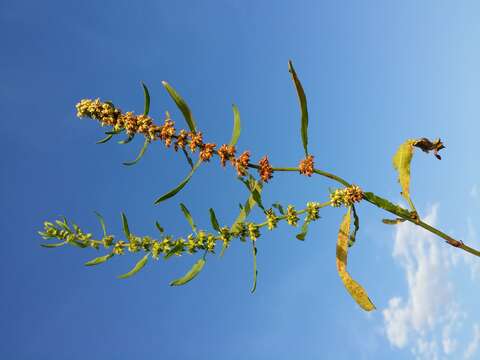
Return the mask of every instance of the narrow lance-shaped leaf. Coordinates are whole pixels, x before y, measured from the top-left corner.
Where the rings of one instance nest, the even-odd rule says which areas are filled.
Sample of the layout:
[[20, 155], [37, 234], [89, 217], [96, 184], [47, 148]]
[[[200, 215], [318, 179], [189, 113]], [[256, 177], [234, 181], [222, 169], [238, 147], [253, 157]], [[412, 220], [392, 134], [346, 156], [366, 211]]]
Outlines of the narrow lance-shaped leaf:
[[195, 171], [199, 166], [201, 164], [201, 160], [199, 159], [191, 170], [189, 174], [187, 176], [177, 187], [163, 195], [157, 199], [156, 199], [154, 203], [157, 204], [174, 196], [187, 184]]
[[86, 266], [94, 266], [105, 262], [114, 256], [114, 255], [115, 254], [111, 253], [100, 257], [98, 257], [89, 261], [84, 264]]
[[277, 203], [272, 204], [272, 206], [278, 210], [282, 215], [285, 215], [285, 212], [281, 204], [277, 202]]
[[358, 215], [356, 211], [355, 205], [352, 205], [352, 211], [354, 219], [354, 229], [351, 233], [350, 232], [348, 245], [349, 247], [353, 246], [356, 240], [356, 235], [358, 231], [360, 226], [359, 219]]
[[232, 132], [232, 136], [229, 145], [235, 146], [241, 133], [241, 125], [240, 114], [238, 108], [234, 103], [232, 107], [234, 115], [234, 123]]
[[261, 197], [260, 193], [256, 187], [257, 187], [257, 183], [261, 183], [256, 180], [253, 176], [249, 175], [249, 179], [245, 180], [241, 178], [239, 178], [240, 182], [241, 180], [247, 188], [251, 193], [253, 197], [253, 198], [260, 208], [265, 211], [265, 209], [262, 203]]
[[112, 135], [116, 135], [121, 133], [125, 130], [123, 129], [119, 129], [117, 130], [113, 130], [105, 132], [105, 134]]
[[[240, 223], [246, 219], [250, 212], [257, 203], [254, 195], [252, 191], [243, 207], [240, 203], [240, 212], [235, 221], [232, 225], [231, 228], [232, 231], [237, 231]], [[255, 181], [252, 187], [254, 189], [260, 194], [262, 190], [262, 183]], [[224, 242], [220, 255], [221, 258], [223, 256], [227, 246], [227, 242]]]
[[166, 81], [162, 81], [163, 85], [182, 113], [186, 121], [189, 128], [192, 132], [197, 132], [195, 120], [192, 113], [190, 109], [184, 100], [176, 90], [172, 87]]
[[258, 273], [257, 266], [257, 250], [255, 242], [255, 240], [252, 240], [252, 244], [253, 260], [253, 284], [251, 289], [251, 293], [254, 293], [256, 289], [257, 283], [257, 277]]
[[122, 164], [128, 166], [134, 165], [142, 158], [146, 151], [150, 143], [150, 140], [147, 138], [146, 137], [143, 145], [139, 153], [136, 158], [133, 161], [125, 162]]
[[180, 203], [180, 207], [185, 217], [189, 223], [194, 233], [198, 232], [197, 231], [197, 228], [189, 211], [186, 206], [182, 203]]
[[144, 114], [146, 117], [149, 113], [150, 107], [150, 96], [149, 91], [145, 83], [143, 82], [142, 81], [142, 85], [144, 93]]
[[291, 74], [297, 93], [299, 100], [301, 111], [301, 136], [304, 149], [306, 157], [308, 154], [308, 113], [306, 96], [304, 90], [300, 81], [296, 73], [291, 60], [289, 62], [289, 71]]
[[118, 142], [118, 144], [125, 144], [129, 143], [134, 139], [135, 135], [136, 134], [129, 134], [127, 138]]
[[187, 151], [183, 148], [182, 151], [184, 154], [191, 169], [192, 168], [193, 170], [194, 165], [192, 160], [190, 156]]
[[210, 219], [212, 226], [216, 231], [220, 231], [220, 227], [215, 213], [212, 207], [211, 209], [210, 207], [209, 211], [210, 215]]
[[113, 134], [108, 134], [107, 136], [100, 140], [95, 143], [97, 144], [102, 144], [108, 142], [113, 136]]
[[131, 235], [129, 227], [127, 218], [125, 213], [122, 212], [121, 214], [122, 220], [122, 224], [123, 230], [128, 241], [130, 239]]
[[94, 212], [95, 214], [99, 220], [104, 236], [107, 236], [107, 233], [104, 219], [102, 215], [99, 212], [95, 211]]
[[410, 166], [414, 151], [414, 145], [416, 140], [410, 139], [405, 142], [401, 144], [393, 158], [393, 165], [398, 174], [398, 180], [401, 186], [402, 190], [402, 195], [408, 203], [412, 211], [416, 211], [414, 206], [410, 198]]
[[351, 212], [351, 208], [349, 207], [347, 212], [344, 216], [339, 230], [336, 251], [336, 263], [339, 275], [343, 282], [347, 290], [360, 307], [366, 311], [370, 311], [376, 308], [369, 298], [365, 290], [356, 281], [351, 278], [350, 274], [346, 271], [347, 263], [348, 241], [350, 230]]
[[[95, 143], [98, 144], [102, 144], [108, 142], [113, 136], [118, 134], [122, 132], [123, 130], [123, 129], [121, 130], [114, 130], [105, 132], [105, 133], [107, 136], [106, 137], [102, 139]], [[112, 106], [114, 106], [113, 103]]]
[[146, 264], [148, 260], [148, 258], [150, 254], [146, 254], [142, 259], [138, 261], [132, 270], [122, 275], [118, 276], [119, 279], [123, 279], [128, 278], [134, 275], [140, 271]]
[[59, 243], [45, 244], [41, 244], [39, 245], [45, 248], [53, 248], [60, 247], [68, 243], [66, 242], [68, 241], [66, 241]]
[[164, 230], [164, 228], [160, 225], [158, 221], [156, 221], [155, 224], [156, 227], [161, 234], [163, 234]]
[[406, 219], [401, 218], [398, 218], [394, 219], [382, 219], [382, 222], [385, 224], [392, 225], [396, 225], [402, 223], [406, 221]]
[[[235, 231], [235, 229], [239, 223], [243, 222], [249, 214], [252, 209], [257, 203], [252, 193], [251, 193], [235, 221], [231, 228]], [[254, 186], [254, 189], [260, 194], [262, 189], [262, 185], [260, 182], [256, 182]]]
[[187, 273], [182, 277], [178, 279], [174, 280], [170, 283], [170, 286], [179, 286], [183, 285], [187, 283], [196, 277], [203, 268], [206, 262], [204, 258], [202, 258], [197, 261]]
[[405, 209], [379, 196], [378, 196], [371, 192], [365, 192], [364, 195], [365, 199], [371, 203], [374, 204], [379, 207], [390, 212], [392, 212], [399, 215], [403, 217], [409, 218], [411, 217], [411, 213]]

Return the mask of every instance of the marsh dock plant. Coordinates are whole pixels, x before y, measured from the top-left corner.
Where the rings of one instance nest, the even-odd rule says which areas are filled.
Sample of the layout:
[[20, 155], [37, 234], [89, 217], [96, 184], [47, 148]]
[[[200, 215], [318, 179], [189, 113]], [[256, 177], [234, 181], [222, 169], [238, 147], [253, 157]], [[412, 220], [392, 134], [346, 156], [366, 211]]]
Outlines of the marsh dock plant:
[[[130, 277], [140, 271], [149, 260], [167, 259], [184, 254], [197, 254], [199, 258], [184, 276], [171, 282], [172, 286], [184, 285], [197, 276], [205, 265], [207, 255], [220, 251], [221, 257], [232, 241], [248, 242], [251, 246], [254, 266], [252, 292], [256, 289], [257, 276], [256, 259], [257, 250], [256, 243], [265, 231], [273, 231], [281, 221], [293, 227], [300, 227], [297, 239], [303, 241], [307, 234], [310, 223], [318, 220], [321, 209], [328, 206], [344, 209], [345, 213], [338, 232], [336, 262], [339, 275], [349, 293], [362, 309], [370, 311], [376, 308], [365, 291], [347, 272], [347, 256], [349, 247], [354, 245], [360, 222], [355, 206], [358, 202], [365, 201], [394, 215], [394, 219], [382, 219], [383, 223], [393, 225], [407, 221], [423, 228], [444, 240], [452, 246], [480, 257], [480, 252], [424, 222], [415, 208], [410, 195], [410, 166], [416, 147], [440, 159], [439, 151], [445, 147], [439, 139], [432, 141], [426, 138], [410, 139], [400, 145], [393, 158], [393, 166], [397, 172], [403, 198], [408, 203], [408, 208], [404, 208], [322, 169], [315, 168], [314, 156], [308, 152], [308, 113], [305, 93], [291, 62], [289, 62], [289, 69], [300, 103], [300, 133], [305, 155], [296, 167], [276, 167], [271, 165], [267, 155], [255, 157], [248, 150], [240, 151], [235, 147], [241, 131], [239, 108], [233, 105], [233, 133], [229, 143], [219, 145], [206, 141], [185, 101], [173, 87], [166, 82], [162, 84], [185, 118], [187, 129], [179, 129], [167, 111], [162, 123], [157, 123], [149, 116], [150, 98], [147, 86], [142, 83], [145, 101], [143, 114], [124, 112], [110, 101], [83, 99], [76, 106], [78, 117], [96, 120], [103, 128], [107, 127], [106, 136], [97, 143], [102, 144], [123, 133], [124, 138], [119, 144], [128, 144], [135, 136], [143, 136], [144, 144], [138, 155], [133, 161], [125, 162], [126, 167], [135, 165], [145, 153], [150, 143], [157, 141], [163, 142], [166, 147], [182, 153], [190, 165], [190, 171], [180, 184], [155, 200], [155, 205], [173, 197], [184, 188], [202, 163], [217, 161], [222, 167], [233, 166], [239, 179], [248, 188], [249, 196], [232, 225], [220, 224], [213, 209], [209, 209], [211, 224], [211, 231], [199, 230], [186, 206], [180, 203], [181, 211], [191, 226], [192, 232], [183, 237], [174, 237], [167, 234], [157, 221], [155, 225], [159, 233], [158, 237], [140, 236], [131, 232], [126, 215], [122, 213], [123, 234], [119, 237], [108, 232], [103, 217], [96, 213], [102, 229], [102, 235], [96, 238], [65, 218], [44, 223], [44, 230], [39, 232], [43, 239], [52, 241], [41, 245], [47, 248], [54, 248], [68, 245], [84, 248], [105, 249], [105, 254], [86, 262], [85, 266], [95, 266], [106, 262], [115, 257], [131, 253], [143, 253], [142, 257], [130, 271], [118, 277], [122, 279]], [[339, 185], [321, 202], [309, 202], [299, 210], [292, 205], [282, 206], [279, 202], [266, 207], [262, 201], [261, 192], [273, 178], [276, 172], [289, 172], [311, 177], [318, 175], [328, 178]], [[257, 223], [249, 221], [249, 214], [256, 205], [264, 213], [265, 221]], [[256, 164], [254, 158], [260, 159]], [[351, 224], [353, 218], [353, 230]]]

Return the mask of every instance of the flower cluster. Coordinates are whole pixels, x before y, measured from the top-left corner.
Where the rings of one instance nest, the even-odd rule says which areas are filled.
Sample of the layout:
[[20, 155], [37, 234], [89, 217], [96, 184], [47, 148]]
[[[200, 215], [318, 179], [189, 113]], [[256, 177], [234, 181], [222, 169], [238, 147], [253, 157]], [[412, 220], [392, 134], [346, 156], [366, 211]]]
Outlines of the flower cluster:
[[319, 215], [320, 203], [316, 202], [309, 202], [308, 201], [306, 210], [307, 214], [306, 221], [308, 221], [308, 222], [317, 220], [321, 217]]
[[305, 159], [301, 160], [299, 164], [299, 170], [300, 174], [302, 174], [311, 177], [314, 171], [314, 159], [313, 155], [308, 155]]
[[292, 226], [297, 226], [297, 225], [299, 218], [297, 212], [294, 207], [293, 205], [288, 205], [287, 209], [286, 220], [287, 218], [287, 223]]
[[201, 251], [214, 253], [217, 241], [221, 241], [226, 249], [233, 238], [237, 238], [244, 241], [248, 238], [255, 242], [261, 235], [260, 229], [265, 226], [270, 230], [276, 228], [279, 221], [284, 220], [291, 226], [297, 226], [300, 214], [306, 213], [305, 222], [319, 220], [319, 211], [321, 204], [314, 202], [309, 202], [304, 210], [296, 211], [293, 205], [288, 205], [286, 213], [281, 210], [282, 215], [278, 215], [271, 209], [265, 210], [266, 221], [262, 223], [240, 222], [231, 227], [226, 226], [222, 227], [215, 233], [211, 233], [201, 230], [194, 234], [189, 234], [186, 239], [180, 237], [175, 239], [170, 235], [166, 235], [157, 240], [147, 236], [138, 236], [131, 234], [124, 240], [114, 241], [114, 236], [105, 233], [104, 237], [98, 240], [92, 239], [92, 234], [84, 232], [75, 224], [72, 230], [66, 220], [53, 222], [45, 222], [44, 231], [38, 233], [45, 239], [55, 238], [64, 241], [60, 243], [43, 245], [49, 247], [55, 247], [68, 244], [83, 248], [88, 247], [98, 248], [102, 245], [106, 248], [111, 250], [111, 255], [123, 255], [127, 252], [134, 253], [142, 251], [150, 253], [154, 259], [158, 259], [162, 256], [166, 259], [174, 255], [179, 256], [185, 253], [191, 254]]
[[247, 150], [242, 153], [237, 159], [235, 159], [234, 165], [236, 168], [238, 176], [245, 176], [247, 172], [247, 170], [250, 158], [250, 152]]
[[272, 230], [277, 227], [278, 219], [278, 218], [272, 209], [268, 209], [265, 213], [267, 218], [267, 226], [269, 230]]
[[232, 163], [230, 164], [235, 165], [235, 155], [236, 151], [235, 146], [231, 145], [223, 144], [218, 150], [217, 152], [220, 158], [221, 164], [224, 168], [228, 159]]
[[347, 207], [352, 205], [352, 204], [360, 202], [363, 198], [363, 191], [357, 185], [353, 185], [342, 189], [338, 189], [334, 191], [334, 192], [330, 194], [331, 204], [334, 207], [339, 207], [343, 205]]
[[265, 155], [259, 162], [259, 166], [258, 171], [261, 178], [264, 182], [268, 182], [273, 176], [273, 169], [269, 162], [268, 158], [269, 157]]
[[[202, 132], [188, 131], [182, 129], [177, 133], [175, 123], [167, 112], [163, 125], [156, 125], [151, 117], [147, 115], [136, 115], [132, 112], [128, 112], [124, 113], [110, 102], [103, 102], [98, 98], [94, 100], [88, 99], [81, 100], [76, 106], [78, 117], [88, 117], [99, 121], [102, 126], [111, 126], [114, 132], [118, 134], [123, 131], [131, 138], [136, 134], [143, 134], [149, 141], [162, 140], [168, 149], [173, 143], [174, 150], [189, 148], [192, 153], [199, 151], [199, 156], [202, 161], [209, 161], [216, 154], [218, 155], [222, 166], [225, 167], [228, 160], [236, 170], [239, 177], [247, 175], [248, 167], [256, 167], [262, 180], [267, 183], [273, 176], [274, 169], [270, 164], [267, 156], [264, 156], [259, 162], [257, 166], [250, 164], [250, 151], [244, 151], [237, 159], [235, 146], [224, 144], [216, 150], [216, 144], [210, 143], [204, 143]], [[298, 167], [300, 174], [311, 176], [314, 172], [314, 159], [313, 155], [308, 155], [305, 159], [301, 160]]]

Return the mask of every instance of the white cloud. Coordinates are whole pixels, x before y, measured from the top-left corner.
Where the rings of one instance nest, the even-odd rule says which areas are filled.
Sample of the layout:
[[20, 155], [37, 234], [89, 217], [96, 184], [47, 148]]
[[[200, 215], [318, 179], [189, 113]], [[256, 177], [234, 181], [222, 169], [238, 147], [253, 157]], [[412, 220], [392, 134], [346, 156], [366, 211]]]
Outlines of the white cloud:
[[[459, 358], [453, 355], [459, 349], [457, 336], [465, 316], [461, 311], [453, 296], [454, 287], [448, 275], [451, 268], [455, 263], [452, 249], [444, 246], [438, 238], [423, 229], [408, 223], [397, 225], [393, 253], [394, 258], [405, 272], [408, 289], [408, 293], [405, 298], [397, 296], [390, 299], [387, 307], [383, 312], [384, 322], [387, 338], [394, 347], [410, 349], [416, 359], [432, 359]], [[436, 223], [438, 206], [433, 206], [423, 221], [433, 225]], [[472, 342], [472, 355], [476, 350], [480, 339]]]
[[467, 346], [464, 356], [465, 359], [471, 359], [472, 357], [476, 352], [477, 351], [480, 344], [480, 327], [477, 323], [473, 325], [473, 337], [471, 341]]

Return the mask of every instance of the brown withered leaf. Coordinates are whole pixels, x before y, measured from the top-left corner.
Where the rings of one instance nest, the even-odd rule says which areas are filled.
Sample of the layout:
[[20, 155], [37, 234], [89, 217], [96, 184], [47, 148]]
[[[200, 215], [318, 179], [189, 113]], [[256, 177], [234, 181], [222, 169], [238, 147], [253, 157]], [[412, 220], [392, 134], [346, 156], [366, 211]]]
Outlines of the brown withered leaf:
[[426, 138], [422, 138], [418, 140], [412, 145], [419, 148], [425, 152], [428, 153], [433, 150], [434, 154], [434, 155], [437, 159], [441, 160], [441, 156], [438, 153], [440, 150], [445, 148], [444, 144], [442, 143], [441, 139], [437, 139], [433, 141], [433, 142]]

